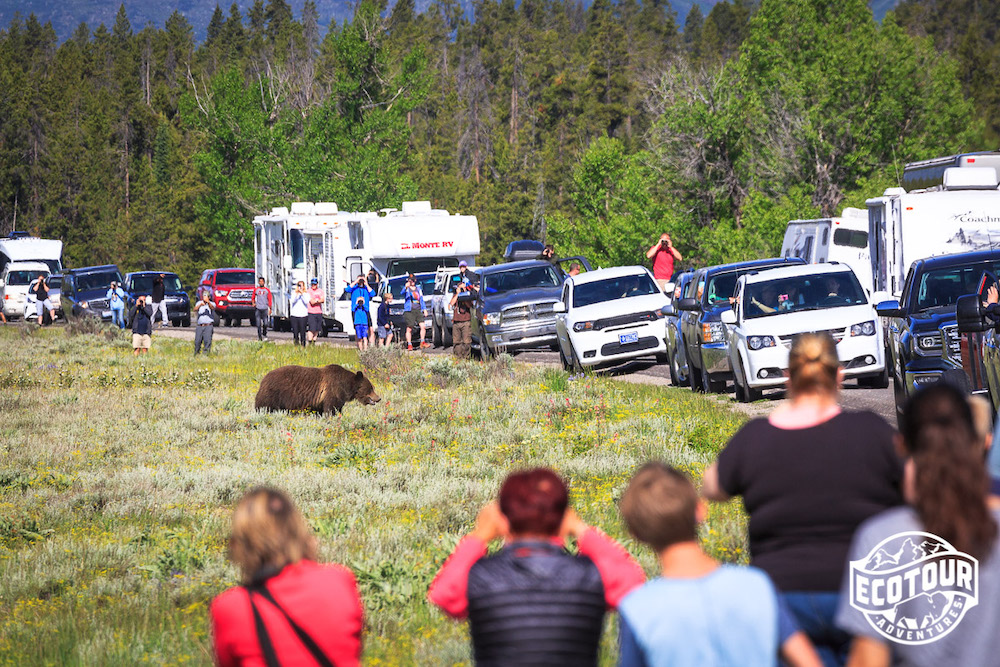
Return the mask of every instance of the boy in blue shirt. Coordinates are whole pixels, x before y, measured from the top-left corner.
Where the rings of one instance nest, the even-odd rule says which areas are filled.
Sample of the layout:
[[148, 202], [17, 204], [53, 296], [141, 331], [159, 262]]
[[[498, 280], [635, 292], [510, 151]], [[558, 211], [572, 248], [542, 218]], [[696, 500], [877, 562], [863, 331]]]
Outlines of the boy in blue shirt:
[[353, 305], [353, 319], [357, 342], [358, 349], [361, 350], [367, 349], [368, 345], [369, 327], [370, 318], [367, 303], [363, 295], [358, 295]]
[[662, 463], [647, 463], [635, 474], [621, 500], [620, 509], [631, 534], [657, 551], [662, 575], [629, 593], [620, 604], [620, 665], [629, 667], [671, 665], [707, 665], [776, 666], [780, 655], [787, 665], [819, 667], [822, 663], [805, 634], [798, 629], [782, 605], [772, 583], [765, 573], [755, 568], [721, 564], [702, 551], [697, 536], [697, 527], [708, 511], [690, 481], [683, 474]]

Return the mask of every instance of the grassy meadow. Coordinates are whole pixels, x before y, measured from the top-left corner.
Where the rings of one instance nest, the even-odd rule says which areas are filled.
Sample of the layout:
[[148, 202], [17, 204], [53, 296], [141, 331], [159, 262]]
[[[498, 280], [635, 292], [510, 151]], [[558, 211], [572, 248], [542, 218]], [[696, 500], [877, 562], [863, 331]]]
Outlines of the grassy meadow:
[[[227, 524], [235, 501], [251, 486], [268, 483], [288, 490], [319, 535], [322, 559], [348, 564], [357, 576], [366, 609], [364, 662], [371, 665], [466, 665], [470, 658], [467, 629], [426, 604], [425, 591], [438, 567], [510, 469], [549, 464], [570, 479], [573, 504], [583, 518], [624, 542], [652, 574], [652, 554], [627, 537], [615, 504], [634, 468], [648, 459], [662, 459], [697, 476], [745, 418], [714, 400], [679, 389], [656, 387], [517, 364], [507, 355], [486, 364], [384, 350], [365, 352], [363, 365], [356, 351], [324, 345], [306, 350], [283, 345], [217, 340], [211, 357], [193, 357], [191, 344], [158, 336], [148, 357], [135, 359], [125, 335], [103, 329], [0, 327], [0, 623], [0, 665], [211, 664], [211, 646], [207, 610], [212, 596], [237, 583], [237, 571], [226, 559]], [[383, 399], [375, 408], [349, 403], [339, 418], [296, 413], [256, 413], [252, 403], [261, 376], [287, 363], [365, 368]], [[737, 502], [713, 507], [702, 538], [709, 551], [726, 561], [745, 561], [745, 519]], [[616, 652], [612, 617], [604, 637], [604, 662], [610, 664]]]

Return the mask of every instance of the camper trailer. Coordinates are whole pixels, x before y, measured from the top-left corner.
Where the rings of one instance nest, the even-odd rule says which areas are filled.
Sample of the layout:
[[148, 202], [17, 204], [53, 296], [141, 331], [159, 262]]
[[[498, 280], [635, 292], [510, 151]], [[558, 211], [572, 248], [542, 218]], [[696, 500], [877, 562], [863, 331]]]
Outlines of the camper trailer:
[[62, 259], [63, 242], [59, 240], [52, 240], [33, 237], [26, 232], [11, 232], [9, 236], [0, 239], [0, 274], [10, 262], [41, 262], [47, 265], [50, 273], [62, 273]]
[[835, 262], [851, 266], [865, 290], [872, 291], [871, 265], [868, 247], [868, 217], [865, 210], [854, 208], [845, 208], [839, 217], [826, 218], [810, 220], [793, 220], [788, 223], [781, 252], [782, 257], [800, 257], [808, 263]]
[[907, 192], [904, 188], [888, 188], [883, 195], [868, 200], [870, 269], [874, 291], [890, 293], [896, 299], [902, 294], [905, 275], [914, 261], [935, 256], [1000, 248], [1000, 192], [995, 168], [952, 167], [944, 170], [941, 186]]
[[445, 210], [433, 209], [429, 202], [403, 202], [400, 210], [388, 209], [377, 212], [344, 212], [331, 202], [295, 202], [289, 208], [279, 207], [254, 219], [255, 268], [258, 277], [264, 277], [275, 296], [273, 311], [276, 326], [286, 325], [289, 315], [288, 295], [297, 281], [302, 280], [308, 284], [315, 276], [326, 295], [323, 311], [326, 327], [338, 331], [353, 330], [350, 302], [341, 299], [348, 284], [373, 268], [384, 278], [415, 272], [434, 271], [443, 266], [456, 266], [463, 260], [473, 264], [481, 248], [476, 216], [454, 215]]

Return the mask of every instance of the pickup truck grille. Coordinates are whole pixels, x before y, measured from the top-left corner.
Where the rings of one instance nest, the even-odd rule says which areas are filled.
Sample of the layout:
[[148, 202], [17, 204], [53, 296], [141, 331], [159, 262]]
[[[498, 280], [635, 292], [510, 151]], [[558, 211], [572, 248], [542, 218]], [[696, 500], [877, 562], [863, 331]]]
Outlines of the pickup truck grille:
[[89, 308], [94, 310], [101, 309], [105, 309], [109, 307], [109, 300], [105, 298], [100, 299], [93, 299], [89, 300], [88, 304]]
[[654, 321], [657, 319], [657, 315], [650, 311], [645, 311], [616, 316], [607, 318], [599, 319], [594, 322], [594, 330], [600, 330], [617, 326], [623, 326], [639, 322]]
[[540, 320], [554, 320], [553, 302], [546, 302], [544, 303], [538, 303], [507, 307], [502, 312], [502, 317], [501, 321], [504, 325], [517, 324]]
[[229, 293], [229, 300], [249, 300], [252, 295], [252, 290], [231, 290]]
[[944, 352], [944, 356], [949, 357], [961, 364], [961, 335], [958, 330], [957, 325], [946, 325], [941, 328], [945, 345]]
[[[837, 345], [844, 337], [846, 329], [840, 328], [841, 329], [821, 330], [810, 332], [800, 332], [804, 333], [829, 334]], [[779, 336], [779, 338], [784, 345], [789, 348], [791, 347], [793, 340], [798, 334]]]

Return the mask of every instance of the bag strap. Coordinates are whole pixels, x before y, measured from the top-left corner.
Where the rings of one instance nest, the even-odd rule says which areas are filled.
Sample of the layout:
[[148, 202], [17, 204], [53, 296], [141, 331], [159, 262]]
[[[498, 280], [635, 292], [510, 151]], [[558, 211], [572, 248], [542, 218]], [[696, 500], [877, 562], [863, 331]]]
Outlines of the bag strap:
[[262, 584], [256, 587], [247, 587], [251, 605], [254, 615], [254, 620], [265, 661], [268, 667], [280, 667], [274, 647], [252, 595], [256, 593], [265, 599], [280, 612], [293, 630], [298, 638], [321, 667], [335, 667], [334, 663], [330, 660], [315, 642], [287, 613], [277, 602], [265, 585]]

